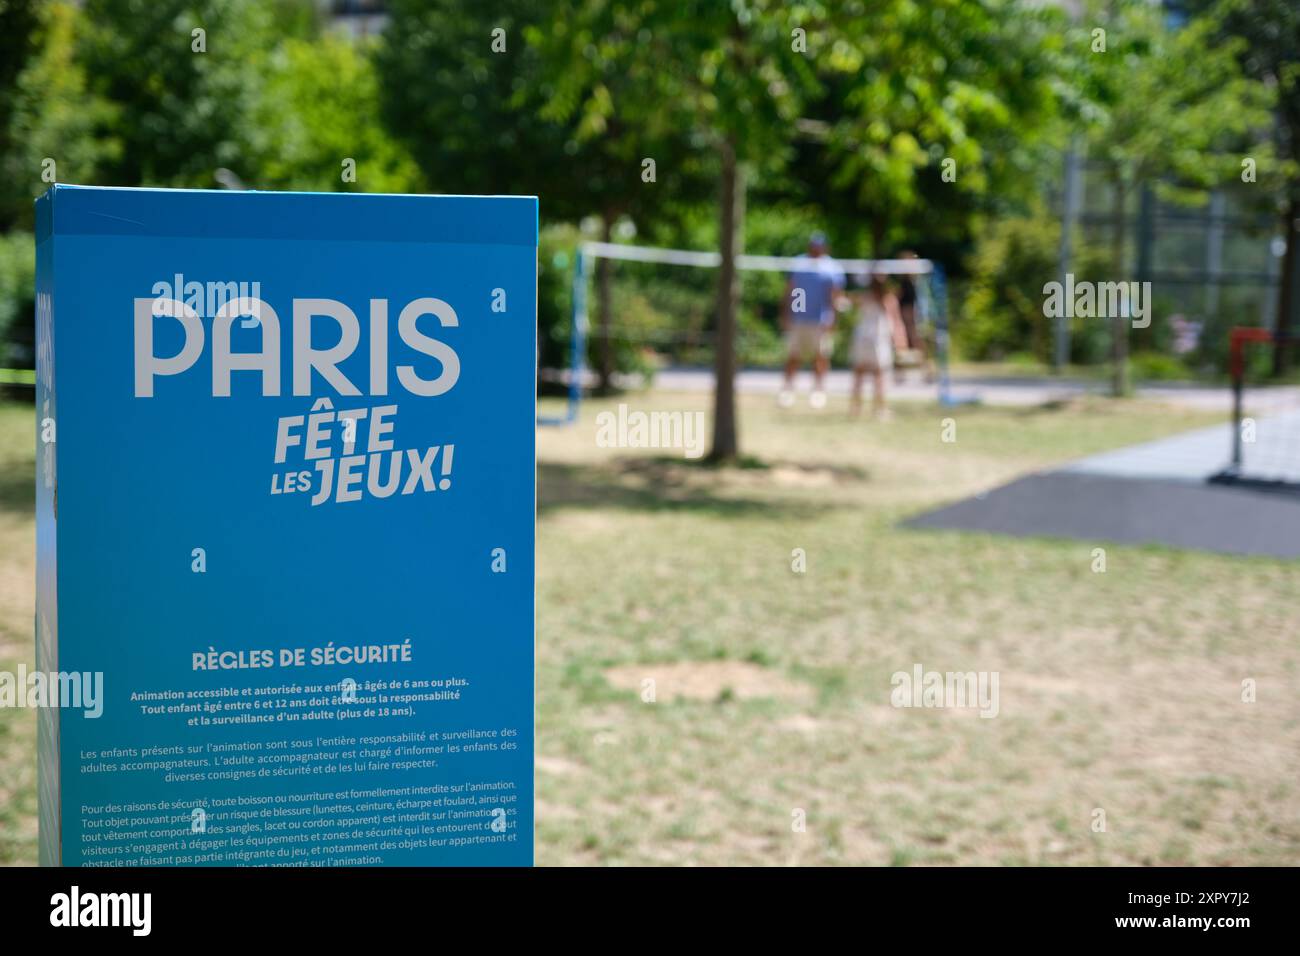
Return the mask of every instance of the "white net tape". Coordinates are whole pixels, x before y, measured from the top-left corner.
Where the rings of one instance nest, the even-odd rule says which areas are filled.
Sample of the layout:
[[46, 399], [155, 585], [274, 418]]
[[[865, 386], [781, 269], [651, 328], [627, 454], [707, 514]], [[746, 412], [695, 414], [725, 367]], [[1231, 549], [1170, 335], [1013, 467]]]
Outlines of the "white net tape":
[[[721, 255], [717, 253], [598, 242], [587, 242], [582, 245], [582, 252], [589, 257], [708, 268], [718, 268], [721, 263]], [[932, 262], [922, 259], [834, 259], [847, 274], [927, 275], [933, 271]], [[791, 272], [806, 266], [807, 260], [791, 257], [756, 255], [739, 255], [736, 266], [741, 270]]]

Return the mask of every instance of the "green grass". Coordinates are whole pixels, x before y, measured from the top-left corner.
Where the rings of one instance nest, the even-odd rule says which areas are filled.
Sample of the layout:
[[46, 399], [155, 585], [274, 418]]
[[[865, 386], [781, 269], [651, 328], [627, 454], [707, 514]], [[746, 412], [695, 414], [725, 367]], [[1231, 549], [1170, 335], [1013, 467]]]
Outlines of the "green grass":
[[[539, 430], [537, 859], [541, 864], [1293, 864], [1300, 861], [1300, 650], [1296, 645], [1300, 580], [1294, 563], [1075, 541], [1013, 539], [899, 529], [900, 519], [1073, 457], [1216, 422], [1220, 417], [1133, 402], [1082, 401], [1044, 409], [901, 407], [892, 423], [847, 420], [842, 403], [822, 412], [777, 410], [766, 398], [742, 399], [742, 443], [752, 467], [717, 469], [657, 451], [597, 447], [595, 415], [623, 400], [636, 409], [707, 410], [708, 396], [651, 393], [585, 405], [577, 426]], [[0, 667], [31, 659], [33, 414], [30, 406], [0, 406]], [[22, 711], [0, 711], [0, 862], [34, 862], [34, 718]], [[1001, 715], [988, 721], [964, 712], [892, 708], [890, 675], [918, 662], [933, 670], [997, 670], [1001, 681]], [[1107, 573], [1092, 574], [1092, 548], [1107, 547]], [[1258, 681], [1258, 702], [1240, 703], [1240, 681]], [[956, 420], [957, 442], [940, 441], [945, 416]], [[795, 548], [806, 552], [806, 573], [790, 569]], [[1106, 811], [1106, 833], [1090, 828], [1097, 808]]]
[[[13, 672], [21, 661], [34, 668], [33, 642], [35, 545], [34, 513], [35, 463], [35, 415], [33, 405], [0, 402], [0, 670]], [[36, 724], [33, 710], [0, 709], [0, 864], [35, 863], [37, 848], [35, 773]]]
[[[1216, 422], [1219, 417], [1130, 402], [1087, 401], [1046, 409], [902, 407], [892, 423], [849, 422], [840, 408], [783, 412], [758, 398], [742, 402], [742, 444], [764, 467], [718, 471], [655, 451], [598, 449], [594, 415], [615, 403], [588, 404], [578, 427], [540, 433], [538, 861], [545, 863], [919, 863], [1034, 864], [1293, 863], [1300, 859], [1300, 710], [1297, 706], [1297, 573], [1289, 563], [1076, 541], [1032, 540], [900, 530], [900, 519], [1069, 458]], [[992, 721], [939, 711], [900, 711], [889, 706], [890, 675], [917, 662], [937, 670], [998, 670], [1002, 713]], [[662, 689], [694, 665], [707, 676], [720, 660], [734, 665], [727, 692], [667, 698]], [[707, 396], [625, 396], [635, 409], [707, 409]], [[781, 677], [800, 693], [746, 696], [742, 683], [757, 673]], [[1268, 702], [1239, 703], [1240, 680], [1248, 676], [1271, 688]], [[629, 672], [661, 684], [655, 703], [643, 703]], [[1090, 571], [1095, 546], [1107, 546], [1108, 572]], [[957, 442], [941, 443], [942, 418], [956, 419]], [[807, 552], [807, 573], [790, 570], [794, 547]], [[1093, 809], [1106, 810], [1107, 833], [1092, 832]], [[806, 811], [806, 832], [791, 832], [792, 812]], [[622, 674], [619, 691], [601, 676]]]

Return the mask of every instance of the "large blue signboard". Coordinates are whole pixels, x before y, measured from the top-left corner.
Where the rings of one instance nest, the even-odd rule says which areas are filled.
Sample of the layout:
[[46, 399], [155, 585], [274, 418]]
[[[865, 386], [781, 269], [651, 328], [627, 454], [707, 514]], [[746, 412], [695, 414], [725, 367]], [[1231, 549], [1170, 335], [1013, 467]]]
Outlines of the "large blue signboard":
[[57, 186], [38, 201], [38, 670], [64, 706], [41, 710], [41, 862], [68, 865], [526, 865], [532, 863], [533, 768], [536, 281], [537, 201], [522, 197], [388, 196], [105, 189]]

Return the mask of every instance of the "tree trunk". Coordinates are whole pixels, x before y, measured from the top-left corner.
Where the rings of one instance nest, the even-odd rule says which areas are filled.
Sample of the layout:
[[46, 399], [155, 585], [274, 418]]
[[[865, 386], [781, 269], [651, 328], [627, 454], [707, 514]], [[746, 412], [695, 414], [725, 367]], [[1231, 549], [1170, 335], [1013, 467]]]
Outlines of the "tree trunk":
[[872, 248], [872, 257], [876, 259], [885, 258], [884, 248], [886, 232], [886, 220], [882, 213], [874, 216], [871, 223]]
[[1297, 233], [1297, 219], [1300, 215], [1300, 204], [1293, 198], [1288, 202], [1283, 228], [1286, 243], [1280, 273], [1278, 308], [1275, 325], [1275, 337], [1272, 368], [1272, 374], [1279, 377], [1290, 369], [1290, 349], [1284, 339], [1292, 330], [1292, 314], [1296, 291], [1295, 266], [1296, 246], [1300, 239]]
[[[1129, 393], [1128, 356], [1128, 333], [1130, 317], [1121, 313], [1126, 310], [1120, 310], [1121, 314], [1112, 317], [1112, 395], [1120, 398]], [[1122, 183], [1115, 181], [1114, 186], [1113, 208], [1112, 212], [1113, 281], [1121, 282], [1126, 281], [1125, 262], [1125, 203], [1126, 193]]]
[[739, 298], [739, 278], [736, 261], [742, 247], [745, 191], [743, 173], [737, 161], [734, 137], [728, 136], [721, 145], [722, 165], [720, 189], [720, 248], [721, 262], [719, 270], [715, 346], [715, 393], [712, 449], [709, 457], [714, 461], [732, 461], [739, 455], [735, 385], [736, 359], [736, 333]]
[[[596, 261], [596, 271], [598, 326], [598, 378], [597, 393], [606, 396], [612, 392], [615, 363], [612, 333], [612, 261], [602, 255]], [[611, 242], [614, 216], [607, 212], [602, 215], [602, 242]]]

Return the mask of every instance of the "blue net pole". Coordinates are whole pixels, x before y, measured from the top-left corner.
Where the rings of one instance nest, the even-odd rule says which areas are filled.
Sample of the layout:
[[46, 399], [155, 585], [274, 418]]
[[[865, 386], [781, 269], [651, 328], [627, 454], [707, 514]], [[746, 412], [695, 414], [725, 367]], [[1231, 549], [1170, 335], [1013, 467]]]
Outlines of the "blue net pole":
[[954, 404], [950, 390], [949, 365], [949, 356], [950, 342], [947, 317], [946, 281], [941, 264], [934, 262], [930, 276], [931, 295], [934, 317], [936, 348], [936, 362], [938, 379], [940, 404], [946, 406]]
[[572, 310], [568, 396], [565, 416], [557, 418], [538, 418], [538, 425], [567, 425], [576, 422], [582, 397], [582, 375], [584, 364], [587, 319], [586, 296], [587, 292], [586, 257], [580, 245], [576, 251], [572, 293]]

